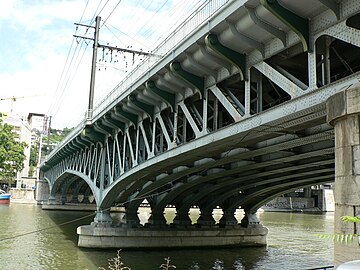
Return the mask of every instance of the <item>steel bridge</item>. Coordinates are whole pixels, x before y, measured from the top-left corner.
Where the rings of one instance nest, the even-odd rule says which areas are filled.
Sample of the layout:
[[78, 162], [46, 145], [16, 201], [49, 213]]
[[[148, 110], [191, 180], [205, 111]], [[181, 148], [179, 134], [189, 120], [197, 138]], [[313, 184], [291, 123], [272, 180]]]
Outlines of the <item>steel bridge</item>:
[[255, 214], [257, 209], [276, 196], [298, 189], [334, 181], [334, 129], [327, 122], [326, 102], [328, 98], [360, 82], [360, 0], [233, 0], [209, 0], [162, 43], [136, 68], [92, 111], [87, 112], [85, 118], [47, 157], [41, 168], [50, 187], [50, 200], [61, 199], [64, 203], [70, 197], [77, 202], [79, 193], [86, 196], [93, 193], [98, 211], [95, 223], [111, 223], [108, 208], [115, 205], [124, 205], [128, 227], [139, 227], [138, 208], [145, 198], [151, 207], [151, 216], [148, 223], [154, 226], [165, 226], [164, 209], [168, 206], [177, 207], [173, 226], [188, 226], [192, 223], [188, 214], [191, 207], [199, 207], [201, 214], [195, 226], [216, 226], [212, 214], [214, 208], [220, 207], [224, 213], [219, 225], [223, 227], [239, 224], [233, 214], [239, 207], [246, 211], [241, 226], [260, 223]]

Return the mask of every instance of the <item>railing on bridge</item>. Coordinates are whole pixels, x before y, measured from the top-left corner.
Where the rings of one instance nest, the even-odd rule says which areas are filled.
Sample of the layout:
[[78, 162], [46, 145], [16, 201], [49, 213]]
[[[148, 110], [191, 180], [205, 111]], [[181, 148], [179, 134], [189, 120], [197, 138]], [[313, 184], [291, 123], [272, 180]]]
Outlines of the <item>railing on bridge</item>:
[[[92, 118], [96, 117], [114, 101], [115, 101], [120, 94], [131, 86], [135, 81], [149, 70], [165, 56], [169, 54], [177, 45], [183, 41], [202, 24], [207, 23], [208, 19], [215, 15], [219, 10], [233, 0], [210, 0], [205, 2], [200, 6], [164, 40], [151, 52], [152, 56], [147, 56], [107, 95], [99, 102], [95, 106], [94, 110], [91, 112]], [[88, 118], [89, 112], [87, 111], [78, 125], [72, 129], [72, 130], [63, 141], [59, 143], [49, 155], [50, 156], [65, 145], [77, 134], [81, 132]]]
[[209, 18], [215, 15], [215, 13], [227, 3], [232, 0], [211, 0], [206, 2], [205, 2], [195, 11], [180, 25], [174, 30], [174, 32], [163, 41], [152, 51], [150, 56], [146, 56], [143, 61], [138, 64], [109, 94], [95, 106], [93, 113], [93, 118], [99, 114], [124, 91], [132, 86], [135, 81], [153, 67], [164, 56], [170, 54], [173, 49], [183, 41], [195, 30], [204, 23], [206, 23]]

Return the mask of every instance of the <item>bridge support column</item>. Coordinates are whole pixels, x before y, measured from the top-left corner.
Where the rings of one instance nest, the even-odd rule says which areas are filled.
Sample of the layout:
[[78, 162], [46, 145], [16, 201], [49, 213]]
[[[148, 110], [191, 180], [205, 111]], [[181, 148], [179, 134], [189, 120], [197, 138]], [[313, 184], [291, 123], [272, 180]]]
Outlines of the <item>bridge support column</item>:
[[[360, 84], [357, 84], [341, 92], [336, 94], [329, 98], [327, 102], [327, 119], [330, 124], [334, 126], [335, 134], [335, 190], [334, 194], [335, 202], [335, 234], [357, 234], [360, 228], [353, 223], [343, 223], [340, 218], [345, 215], [354, 216], [360, 216], [360, 140]], [[360, 255], [360, 250], [355, 240], [354, 243], [347, 245], [338, 243], [334, 243], [334, 253], [335, 266], [346, 261], [358, 259]]]
[[67, 201], [67, 194], [65, 193], [64, 195], [64, 192], [61, 196], [61, 204], [64, 205]]
[[225, 227], [234, 226], [238, 224], [238, 222], [236, 218], [235, 219], [234, 211], [230, 211], [224, 210], [223, 216], [221, 218], [219, 222], [220, 224], [220, 226]]
[[49, 196], [47, 204], [52, 204], [50, 205], [59, 204], [56, 199], [56, 197], [50, 194], [50, 196]]
[[247, 227], [256, 225], [260, 225], [260, 221], [257, 216], [256, 213], [257, 212], [249, 212], [245, 211], [245, 214], [242, 220], [241, 221], [241, 226], [243, 227]]
[[215, 221], [212, 215], [212, 212], [205, 211], [207, 212], [201, 211], [201, 214], [197, 221], [197, 225], [198, 225], [202, 227], [210, 227], [214, 225], [215, 225]]
[[137, 227], [141, 226], [140, 224], [140, 220], [137, 213], [137, 210], [127, 209], [126, 210], [125, 219], [127, 227]]
[[148, 224], [150, 224], [156, 226], [162, 226], [166, 225], [166, 220], [163, 212], [152, 212], [150, 218], [149, 216]]
[[40, 179], [36, 181], [36, 193], [35, 197], [38, 203], [38, 204], [44, 202], [49, 199], [48, 198], [50, 193], [49, 186], [48, 182], [45, 180]]
[[70, 202], [73, 203], [79, 203], [78, 194], [80, 193], [77, 191], [80, 191], [76, 188], [75, 188], [72, 193], [72, 197]]
[[77, 193], [76, 195], [73, 194], [70, 202], [73, 203], [79, 203], [78, 197]]
[[96, 215], [94, 219], [94, 225], [98, 226], [98, 225], [106, 227], [111, 225], [112, 223], [112, 219], [110, 215], [110, 210], [97, 210], [96, 213]]
[[188, 212], [177, 212], [176, 216], [173, 221], [173, 224], [183, 226], [189, 226], [193, 223], [192, 222], [189, 216]]

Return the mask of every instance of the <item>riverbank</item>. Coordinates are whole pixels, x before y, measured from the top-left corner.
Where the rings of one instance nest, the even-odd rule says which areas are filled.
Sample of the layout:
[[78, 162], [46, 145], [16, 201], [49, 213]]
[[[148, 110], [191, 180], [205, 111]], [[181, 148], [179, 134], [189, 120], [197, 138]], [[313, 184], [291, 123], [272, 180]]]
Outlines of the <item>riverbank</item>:
[[10, 203], [21, 204], [33, 204], [38, 205], [38, 202], [37, 201], [33, 199], [34, 200], [28, 199], [15, 199], [11, 198]]

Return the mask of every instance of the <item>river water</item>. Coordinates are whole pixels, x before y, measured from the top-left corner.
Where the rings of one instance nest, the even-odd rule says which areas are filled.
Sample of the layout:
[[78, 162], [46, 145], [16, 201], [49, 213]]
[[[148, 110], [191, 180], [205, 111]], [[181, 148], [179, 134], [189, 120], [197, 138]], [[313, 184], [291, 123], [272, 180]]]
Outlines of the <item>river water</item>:
[[[172, 264], [176, 265], [177, 269], [217, 269], [225, 269], [246, 270], [257, 269], [270, 270], [297, 269], [301, 270], [332, 265], [333, 255], [333, 247], [332, 242], [317, 238], [314, 234], [318, 233], [329, 234], [333, 233], [333, 225], [334, 217], [332, 213], [318, 215], [299, 213], [276, 213], [264, 212], [259, 214], [260, 220], [269, 230], [267, 247], [259, 248], [206, 249], [184, 250], [125, 251], [120, 252], [124, 264], [134, 270], [144, 270], [159, 269], [160, 264], [164, 263], [164, 257], [170, 257]], [[58, 225], [89, 215], [89, 212], [44, 211], [38, 206], [12, 203], [8, 206], [0, 205], [0, 270], [7, 270], [51, 270], [97, 269], [108, 266], [108, 259], [116, 256], [117, 250], [101, 250], [81, 249], [77, 247], [76, 227], [82, 224], [90, 224], [93, 217], [84, 218], [66, 225]]]

